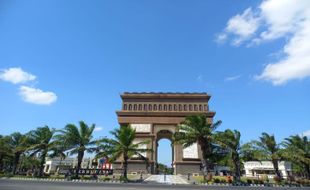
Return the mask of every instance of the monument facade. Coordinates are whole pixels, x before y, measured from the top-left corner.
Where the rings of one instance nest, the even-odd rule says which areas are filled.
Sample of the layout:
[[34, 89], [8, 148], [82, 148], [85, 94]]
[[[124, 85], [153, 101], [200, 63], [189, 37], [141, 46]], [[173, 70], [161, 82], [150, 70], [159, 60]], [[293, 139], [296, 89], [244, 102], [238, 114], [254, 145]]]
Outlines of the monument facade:
[[[128, 170], [129, 173], [136, 173], [140, 172], [156, 174], [157, 172], [157, 162], [158, 158], [157, 149], [159, 140], [165, 138], [171, 140], [172, 151], [171, 155], [172, 159], [172, 166], [174, 169], [174, 174], [201, 174], [201, 151], [199, 146], [197, 143], [184, 149], [182, 145], [173, 143], [172, 138], [177, 129], [177, 125], [181, 123], [188, 115], [205, 114], [207, 117], [207, 121], [211, 123], [216, 112], [210, 112], [208, 102], [211, 96], [206, 93], [146, 93], [126, 92], [121, 94], [122, 104], [122, 109], [116, 112], [118, 117], [118, 121], [120, 125], [128, 125], [136, 130], [136, 136], [135, 143], [136, 143], [146, 140], [150, 143], [140, 148], [148, 148], [153, 150], [153, 152], [142, 153], [147, 159], [148, 164], [142, 159], [136, 156], [132, 157], [129, 161]], [[120, 168], [123, 161], [119, 160], [114, 163], [114, 168]]]

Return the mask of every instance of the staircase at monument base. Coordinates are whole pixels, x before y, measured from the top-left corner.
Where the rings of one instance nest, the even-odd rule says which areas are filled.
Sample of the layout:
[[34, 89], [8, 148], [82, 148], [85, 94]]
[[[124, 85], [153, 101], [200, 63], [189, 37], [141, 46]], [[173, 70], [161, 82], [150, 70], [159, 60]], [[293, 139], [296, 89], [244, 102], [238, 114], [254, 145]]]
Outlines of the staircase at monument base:
[[146, 180], [145, 178], [145, 182], [149, 183], [153, 183], [170, 184], [188, 184], [188, 182], [179, 175], [153, 175], [149, 176]]

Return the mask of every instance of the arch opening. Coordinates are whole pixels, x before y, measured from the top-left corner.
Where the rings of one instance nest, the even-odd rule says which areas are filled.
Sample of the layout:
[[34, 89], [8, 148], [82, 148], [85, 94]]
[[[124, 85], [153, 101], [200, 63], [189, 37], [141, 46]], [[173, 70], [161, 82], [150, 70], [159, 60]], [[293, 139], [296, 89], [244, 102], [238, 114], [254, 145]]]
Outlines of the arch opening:
[[170, 174], [174, 174], [174, 169], [173, 165], [174, 159], [174, 147], [172, 141], [172, 137], [173, 133], [170, 131], [166, 130], [162, 130], [157, 133], [157, 148], [156, 153], [157, 151], [156, 160], [156, 174], [165, 174], [163, 173]]

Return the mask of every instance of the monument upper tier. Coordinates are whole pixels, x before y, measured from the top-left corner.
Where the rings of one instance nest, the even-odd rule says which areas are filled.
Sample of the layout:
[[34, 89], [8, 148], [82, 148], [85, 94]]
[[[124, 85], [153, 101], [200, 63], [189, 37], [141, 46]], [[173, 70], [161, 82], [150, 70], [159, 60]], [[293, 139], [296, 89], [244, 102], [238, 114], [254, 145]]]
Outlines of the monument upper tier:
[[121, 94], [122, 102], [122, 110], [117, 112], [117, 116], [144, 115], [164, 115], [168, 116], [172, 114], [174, 116], [184, 116], [194, 114], [205, 114], [210, 117], [213, 117], [216, 113], [209, 110], [208, 102], [211, 96], [206, 93], [173, 93], [169, 92], [165, 93], [159, 92], [158, 93], [152, 92], [125, 92]]

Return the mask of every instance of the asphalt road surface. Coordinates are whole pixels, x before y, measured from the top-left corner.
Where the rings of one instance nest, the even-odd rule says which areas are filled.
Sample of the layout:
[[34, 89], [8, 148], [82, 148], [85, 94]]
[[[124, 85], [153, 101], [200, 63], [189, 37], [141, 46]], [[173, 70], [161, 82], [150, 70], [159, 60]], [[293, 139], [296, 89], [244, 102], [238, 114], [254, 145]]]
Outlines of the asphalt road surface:
[[277, 187], [273, 187], [275, 188], [269, 187], [219, 187], [184, 185], [174, 185], [152, 184], [112, 184], [92, 183], [70, 182], [54, 182], [34, 181], [14, 180], [0, 179], [0, 190], [141, 190], [190, 190], [202, 190], [200, 189], [214, 190], [258, 190], [262, 189], [267, 190], [282, 190], [289, 189], [294, 190], [301, 189], [310, 190], [310, 188], [299, 188]]

